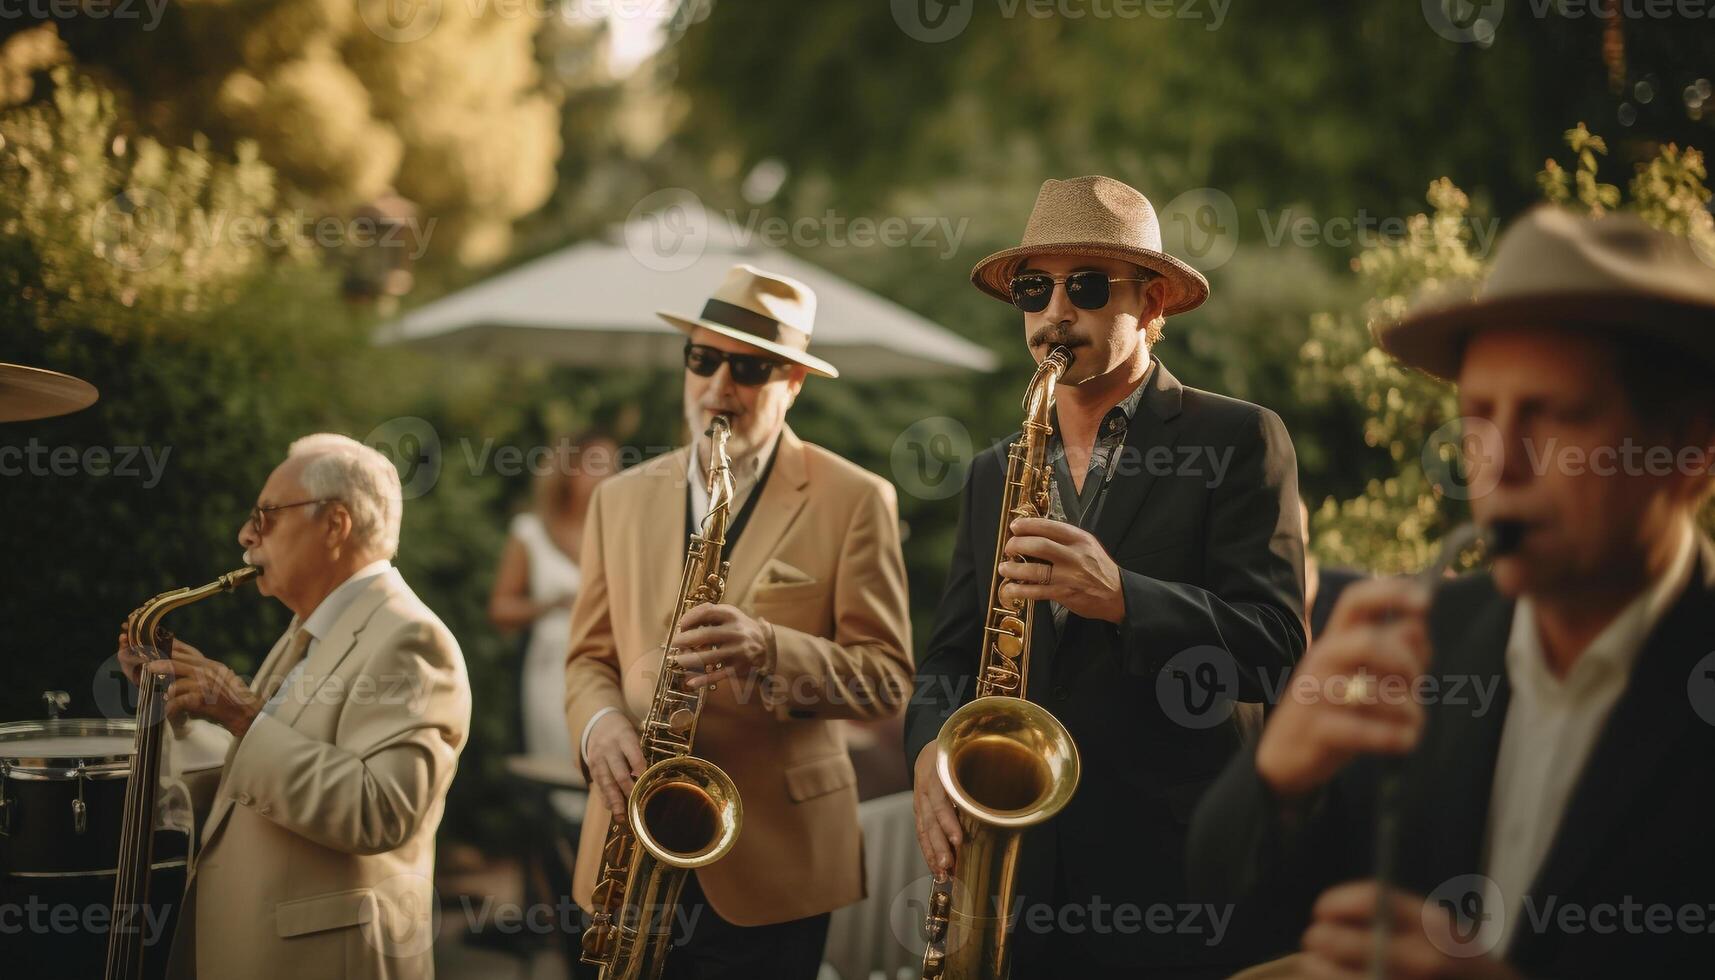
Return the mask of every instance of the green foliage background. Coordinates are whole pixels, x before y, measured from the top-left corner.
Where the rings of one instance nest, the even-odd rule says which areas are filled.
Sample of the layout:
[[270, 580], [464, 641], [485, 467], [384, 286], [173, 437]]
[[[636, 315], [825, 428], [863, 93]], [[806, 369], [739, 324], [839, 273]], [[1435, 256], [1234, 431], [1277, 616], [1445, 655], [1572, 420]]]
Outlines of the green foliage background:
[[[476, 726], [447, 815], [448, 836], [506, 847], [519, 816], [500, 763], [515, 748], [517, 647], [487, 625], [483, 610], [508, 515], [528, 494], [528, 476], [477, 463], [487, 448], [536, 446], [595, 422], [636, 448], [679, 441], [678, 377], [437, 359], [367, 342], [386, 309], [349, 303], [339, 289], [353, 255], [300, 242], [246, 243], [218, 230], [238, 223], [342, 218], [392, 188], [436, 222], [409, 302], [422, 302], [599, 231], [656, 189], [687, 187], [711, 207], [761, 218], [836, 215], [943, 220], [963, 231], [948, 250], [820, 244], [795, 251], [998, 352], [1004, 367], [992, 378], [810, 382], [791, 417], [799, 433], [891, 478], [899, 434], [928, 416], [959, 419], [978, 447], [1013, 430], [1026, 361], [1015, 312], [968, 287], [971, 264], [1016, 240], [1043, 177], [1105, 172], [1143, 189], [1161, 207], [1185, 191], [1214, 190], [1234, 204], [1233, 256], [1210, 270], [1212, 301], [1169, 325], [1160, 353], [1182, 379], [1275, 407], [1292, 429], [1325, 563], [1411, 568], [1457, 511], [1423, 476], [1420, 447], [1452, 414], [1445, 388], [1394, 369], [1369, 346], [1369, 326], [1422, 286], [1471, 280], [1486, 259], [1469, 236], [1473, 221], [1506, 220], [1544, 196], [1584, 208], [1636, 207], [1655, 223], [1698, 236], [1709, 223], [1703, 163], [1715, 114], [1707, 89], [1715, 36], [1700, 25], [1628, 21], [1618, 63], [1602, 19], [1511, 12], [1490, 46], [1443, 41], [1414, 2], [1232, 4], [1218, 30], [1206, 20], [1039, 17], [980, 2], [958, 38], [925, 45], [900, 29], [891, 3], [697, 0], [669, 25], [667, 45], [634, 72], [609, 67], [603, 27], [553, 4], [545, 17], [507, 15], [505, 6], [440, 2], [441, 21], [421, 40], [391, 41], [368, 28], [381, 0], [186, 0], [153, 25], [87, 16], [0, 22], [0, 359], [57, 368], [93, 380], [103, 397], [93, 409], [60, 419], [0, 425], [0, 449], [144, 446], [168, 458], [161, 480], [46, 471], [1, 477], [7, 574], [0, 582], [0, 720], [39, 717], [42, 689], [71, 691], [73, 714], [89, 716], [120, 619], [147, 596], [237, 567], [236, 525], [291, 439], [322, 428], [362, 436], [427, 424], [440, 442], [439, 479], [407, 504], [400, 567], [461, 640], [476, 689]], [[287, 620], [280, 606], [248, 594], [211, 600], [174, 617], [179, 634], [248, 671]], [[942, 583], [957, 501], [900, 494], [915, 626], [925, 636]], [[1301, 247], [1270, 233], [1286, 217], [1320, 222], [1364, 214], [1410, 221], [1405, 238]], [[785, 175], [772, 193], [748, 185], [760, 166]]]

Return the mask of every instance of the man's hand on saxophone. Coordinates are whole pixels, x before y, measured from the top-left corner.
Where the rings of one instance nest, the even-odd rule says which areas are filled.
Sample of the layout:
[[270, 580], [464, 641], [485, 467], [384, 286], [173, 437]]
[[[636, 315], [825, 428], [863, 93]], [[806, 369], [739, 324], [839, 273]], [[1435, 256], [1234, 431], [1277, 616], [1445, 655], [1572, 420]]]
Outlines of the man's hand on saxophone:
[[917, 839], [926, 862], [938, 879], [953, 874], [956, 852], [963, 840], [957, 811], [947, 794], [936, 772], [936, 742], [930, 741], [919, 754], [914, 765], [914, 809]]
[[247, 683], [224, 664], [210, 659], [182, 640], [174, 639], [170, 659], [146, 660], [128, 644], [125, 632], [118, 637], [118, 656], [123, 671], [133, 684], [138, 682], [140, 669], [171, 680], [167, 692], [167, 719], [175, 724], [188, 717], [204, 718], [217, 724], [241, 739], [263, 707], [262, 699], [250, 690]]
[[[675, 656], [681, 668], [694, 674], [684, 682], [687, 689], [711, 688], [719, 681], [730, 678], [741, 678], [757, 672], [767, 673], [772, 666], [774, 656], [773, 627], [765, 621], [753, 618], [733, 605], [707, 603], [693, 608], [682, 617], [670, 642], [679, 652]], [[716, 664], [719, 669], [697, 674]]]
[[1007, 581], [1001, 590], [1001, 598], [1007, 602], [1045, 600], [1057, 602], [1071, 613], [1089, 619], [1120, 623], [1125, 617], [1125, 602], [1119, 568], [1092, 533], [1068, 523], [1044, 518], [1019, 518], [1010, 523], [1006, 554], [1031, 558], [1037, 562], [1002, 561], [997, 570]]
[[586, 760], [592, 781], [602, 801], [616, 820], [624, 819], [626, 804], [635, 781], [645, 768], [638, 734], [632, 723], [622, 711], [611, 711], [596, 720], [591, 728], [586, 747]]

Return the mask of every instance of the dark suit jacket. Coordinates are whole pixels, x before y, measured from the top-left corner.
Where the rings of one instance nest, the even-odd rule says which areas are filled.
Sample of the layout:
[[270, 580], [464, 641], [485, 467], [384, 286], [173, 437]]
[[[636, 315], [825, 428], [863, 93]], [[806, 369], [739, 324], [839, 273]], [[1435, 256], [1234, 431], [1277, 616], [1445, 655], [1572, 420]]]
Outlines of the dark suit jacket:
[[[1715, 962], [1715, 770], [1715, 726], [1698, 716], [1699, 708], [1715, 723], [1715, 682], [1695, 667], [1715, 646], [1715, 549], [1701, 539], [1690, 585], [1651, 634], [1569, 800], [1554, 841], [1529, 893], [1507, 959], [1527, 975], [1544, 977], [1705, 976]], [[1440, 587], [1430, 612], [1431, 673], [1444, 695], [1428, 706], [1423, 741], [1402, 768], [1397, 884], [1417, 894], [1464, 902], [1470, 894], [1452, 879], [1482, 873], [1484, 839], [1496, 758], [1510, 695], [1504, 660], [1514, 603], [1497, 593], [1489, 576], [1478, 573]], [[1289, 824], [1247, 755], [1234, 761], [1198, 807], [1191, 843], [1191, 878], [1209, 898], [1257, 899], [1267, 907], [1264, 954], [1296, 946], [1316, 895], [1334, 883], [1372, 877], [1377, 766], [1364, 760], [1350, 765], [1315, 797], [1295, 807], [1302, 816]], [[1623, 916], [1628, 902], [1696, 915], [1697, 929], [1651, 930], [1645, 910], [1632, 913], [1641, 927], [1628, 933]], [[1495, 688], [1485, 711], [1469, 684], [1473, 679]], [[1596, 931], [1612, 914], [1616, 930]], [[1464, 683], [1463, 696], [1454, 696], [1453, 683]]]
[[[1079, 748], [1083, 775], [1074, 799], [1055, 819], [1026, 835], [1024, 847], [1026, 901], [1136, 906], [1145, 924], [1079, 932], [1078, 947], [1102, 963], [1198, 962], [1221, 952], [1203, 935], [1185, 933], [1144, 917], [1150, 908], [1184, 902], [1183, 845], [1187, 822], [1197, 797], [1242, 744], [1232, 698], [1260, 701], [1266, 686], [1285, 676], [1304, 647], [1303, 570], [1294, 450], [1278, 416], [1253, 404], [1183, 386], [1157, 360], [1126, 437], [1106, 502], [1091, 529], [1121, 568], [1127, 615], [1120, 625], [1069, 616], [1060, 636], [1045, 603], [1036, 610], [1027, 693], [1064, 722]], [[917, 692], [907, 712], [906, 751], [912, 763], [955, 708], [972, 698], [985, 620], [1009, 438], [975, 458], [965, 486], [955, 547], [933, 634], [917, 669]], [[1207, 662], [1221, 679], [1200, 713], [1186, 716], [1178, 702], [1188, 679], [1175, 673]], [[1029, 960], [1044, 936], [1024, 919], [1017, 930], [1014, 976], [1047, 976]]]

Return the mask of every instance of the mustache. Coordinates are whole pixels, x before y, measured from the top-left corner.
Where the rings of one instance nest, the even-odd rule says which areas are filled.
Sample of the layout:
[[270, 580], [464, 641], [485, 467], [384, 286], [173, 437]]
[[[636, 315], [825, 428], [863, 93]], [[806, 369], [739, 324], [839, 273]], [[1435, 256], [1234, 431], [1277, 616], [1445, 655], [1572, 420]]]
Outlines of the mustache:
[[1075, 335], [1068, 326], [1054, 325], [1041, 328], [1030, 336], [1029, 347], [1050, 346], [1065, 346], [1070, 348], [1090, 346], [1090, 340]]

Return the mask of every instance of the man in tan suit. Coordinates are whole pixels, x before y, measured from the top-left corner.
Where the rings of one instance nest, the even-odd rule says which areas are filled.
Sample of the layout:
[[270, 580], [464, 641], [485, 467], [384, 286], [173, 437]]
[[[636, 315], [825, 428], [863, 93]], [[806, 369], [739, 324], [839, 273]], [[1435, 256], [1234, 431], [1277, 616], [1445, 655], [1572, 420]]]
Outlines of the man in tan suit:
[[[250, 684], [190, 646], [176, 640], [170, 657], [142, 667], [173, 679], [166, 695], [176, 737], [167, 740], [168, 772], [196, 740], [228, 742], [211, 813], [203, 824], [168, 974], [210, 980], [281, 978], [432, 978], [432, 883], [435, 835], [469, 724], [471, 695], [459, 646], [440, 620], [420, 602], [389, 563], [397, 548], [402, 502], [398, 474], [385, 456], [346, 437], [323, 434], [300, 439], [272, 474], [238, 537], [247, 562], [262, 569], [257, 588], [291, 608], [295, 617]], [[120, 657], [134, 680], [140, 660], [122, 645]]]
[[[698, 317], [661, 316], [687, 334], [684, 408], [694, 445], [669, 453], [602, 483], [591, 500], [582, 556], [583, 587], [574, 609], [567, 669], [567, 723], [597, 798], [581, 830], [573, 897], [588, 911], [609, 819], [621, 816], [634, 779], [643, 769], [636, 724], [647, 712], [668, 633], [686, 669], [711, 669], [689, 682], [707, 690], [693, 753], [720, 766], [734, 779], [744, 807], [743, 828], [731, 853], [688, 879], [675, 921], [675, 946], [667, 959], [667, 977], [812, 978], [818, 970], [830, 911], [865, 896], [854, 772], [839, 719], [889, 717], [903, 710], [912, 672], [906, 586], [893, 490], [887, 482], [794, 435], [784, 417], [809, 373], [836, 378], [835, 368], [807, 352], [816, 298], [804, 284], [742, 265], [734, 267]], [[672, 623], [690, 529], [706, 514], [707, 431], [715, 414], [729, 415], [735, 492], [725, 554], [732, 563], [723, 604], [702, 605]]]

